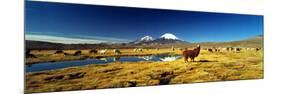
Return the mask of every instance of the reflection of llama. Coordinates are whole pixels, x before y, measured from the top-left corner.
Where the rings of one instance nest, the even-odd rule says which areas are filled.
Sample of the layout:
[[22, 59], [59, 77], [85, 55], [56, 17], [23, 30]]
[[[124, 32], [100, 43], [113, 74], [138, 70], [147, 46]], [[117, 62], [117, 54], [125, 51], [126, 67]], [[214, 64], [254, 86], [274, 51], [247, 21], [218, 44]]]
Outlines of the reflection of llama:
[[100, 54], [105, 54], [107, 51], [107, 49], [103, 50], [102, 51], [101, 49]]
[[188, 62], [188, 58], [190, 58], [192, 62], [194, 62], [194, 58], [198, 56], [200, 52], [200, 45], [198, 45], [195, 49], [191, 50], [187, 50], [187, 48], [184, 52], [183, 50], [184, 61], [187, 62]]

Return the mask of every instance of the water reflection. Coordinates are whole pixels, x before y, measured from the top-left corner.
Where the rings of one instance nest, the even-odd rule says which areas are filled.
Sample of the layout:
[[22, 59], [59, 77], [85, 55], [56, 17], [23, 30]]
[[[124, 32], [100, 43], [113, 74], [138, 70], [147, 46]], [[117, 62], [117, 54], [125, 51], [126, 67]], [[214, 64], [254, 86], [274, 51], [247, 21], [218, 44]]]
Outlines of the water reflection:
[[143, 59], [147, 61], [151, 60], [155, 57], [153, 56], [140, 56], [137, 58]]
[[128, 62], [132, 63], [142, 61], [173, 61], [178, 59], [182, 56], [178, 55], [174, 55], [162, 54], [161, 55], [143, 56], [133, 56], [115, 57], [100, 57], [92, 59], [80, 60], [72, 61], [68, 61], [50, 62], [46, 62], [29, 65], [26, 65], [26, 72], [32, 72], [39, 71], [50, 70], [63, 68], [77, 66], [81, 66], [91, 64], [102, 64], [116, 62], [116, 61], [123, 62]]
[[120, 57], [113, 57], [113, 61], [116, 62], [114, 61], [119, 61], [120, 59]]
[[180, 56], [170, 56], [168, 57], [160, 58], [161, 61], [175, 61], [175, 60], [180, 58]]

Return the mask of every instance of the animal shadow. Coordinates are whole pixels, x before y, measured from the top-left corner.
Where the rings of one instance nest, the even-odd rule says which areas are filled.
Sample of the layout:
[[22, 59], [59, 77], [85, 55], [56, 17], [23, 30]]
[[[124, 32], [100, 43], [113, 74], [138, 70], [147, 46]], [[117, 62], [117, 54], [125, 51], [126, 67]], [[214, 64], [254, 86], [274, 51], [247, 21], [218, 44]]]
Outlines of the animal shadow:
[[196, 62], [219, 62], [216, 60], [207, 60], [203, 59], [205, 60], [193, 61]]

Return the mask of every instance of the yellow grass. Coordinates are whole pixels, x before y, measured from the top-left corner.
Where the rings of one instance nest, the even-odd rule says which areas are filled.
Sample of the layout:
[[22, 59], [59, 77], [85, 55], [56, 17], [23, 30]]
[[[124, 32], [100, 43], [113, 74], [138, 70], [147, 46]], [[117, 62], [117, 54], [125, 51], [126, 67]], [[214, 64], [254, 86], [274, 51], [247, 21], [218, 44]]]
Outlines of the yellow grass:
[[[165, 84], [174, 84], [191, 83], [198, 82], [221, 81], [235, 80], [254, 79], [259, 79], [263, 78], [263, 55], [262, 51], [258, 51], [226, 52], [220, 52], [212, 53], [202, 50], [199, 56], [195, 60], [195, 62], [184, 63], [183, 58], [179, 59], [175, 61], [167, 62], [137, 62], [139, 63], [131, 62], [118, 62], [107, 64], [99, 64], [101, 65], [93, 64], [84, 66], [67, 68], [56, 70], [39, 72], [29, 73], [26, 74], [26, 93], [37, 92], [45, 92], [58, 91], [75, 90], [94, 89], [127, 87], [144, 86], [158, 85]], [[170, 49], [166, 49], [166, 51], [164, 50], [159, 51], [159, 53], [170, 51]], [[180, 54], [180, 51], [176, 51], [176, 53]], [[149, 54], [149, 51], [145, 52]]]

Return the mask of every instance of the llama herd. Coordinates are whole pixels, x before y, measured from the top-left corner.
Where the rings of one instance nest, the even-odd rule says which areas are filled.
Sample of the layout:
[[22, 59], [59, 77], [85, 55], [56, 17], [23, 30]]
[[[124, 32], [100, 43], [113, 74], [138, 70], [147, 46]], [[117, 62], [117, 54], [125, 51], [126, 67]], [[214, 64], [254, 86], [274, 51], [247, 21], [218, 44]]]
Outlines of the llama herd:
[[[248, 51], [259, 51], [262, 49], [260, 48], [250, 48], [234, 47], [218, 48], [212, 47], [214, 48], [204, 48], [202, 49], [212, 53], [217, 52], [233, 52]], [[200, 51], [200, 45], [196, 45], [198, 46], [192, 50], [187, 50], [187, 47], [182, 53], [183, 58], [184, 56], [184, 61], [187, 62], [188, 62], [189, 57], [193, 63], [196, 56], [197, 57], [199, 55]], [[174, 51], [174, 47], [172, 47], [173, 52]]]
[[209, 52], [213, 52], [211, 53], [216, 52], [233, 52], [248, 51], [259, 51], [262, 49], [260, 48], [252, 48], [238, 47], [223, 47], [225, 48], [221, 47], [217, 47], [219, 48], [213, 47], [211, 48], [203, 48], [203, 50], [207, 50]]

